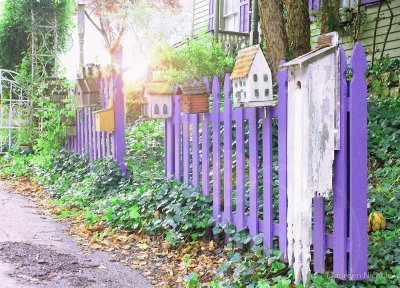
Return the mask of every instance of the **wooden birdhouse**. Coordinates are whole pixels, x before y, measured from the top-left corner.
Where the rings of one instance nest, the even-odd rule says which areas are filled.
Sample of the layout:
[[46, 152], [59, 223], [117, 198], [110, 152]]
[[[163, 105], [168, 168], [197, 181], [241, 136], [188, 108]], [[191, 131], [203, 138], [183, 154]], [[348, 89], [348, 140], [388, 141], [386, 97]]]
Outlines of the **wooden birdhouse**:
[[99, 96], [100, 98], [98, 83], [97, 84], [97, 79], [91, 78], [80, 78], [82, 79], [77, 79], [77, 87], [76, 96], [78, 101], [78, 105], [79, 107], [83, 107], [96, 106], [99, 102]]
[[181, 108], [181, 112], [188, 113], [202, 113], [209, 112], [209, 97], [206, 85], [203, 81], [198, 83], [181, 85], [178, 87], [177, 94], [181, 95], [180, 102]]
[[112, 133], [115, 132], [115, 116], [114, 103], [112, 99], [111, 100], [110, 98], [108, 107], [104, 109], [94, 112], [95, 116], [96, 124], [96, 131], [101, 132], [108, 132]]
[[235, 108], [242, 107], [258, 107], [273, 106], [273, 97], [272, 74], [267, 62], [259, 45], [256, 45], [240, 51], [236, 59], [234, 68], [231, 77], [233, 88], [233, 105]]
[[156, 81], [152, 81], [146, 83], [143, 87], [141, 97], [141, 106], [142, 116], [155, 119], [166, 119], [172, 117], [172, 99], [174, 91], [173, 87], [166, 82]]

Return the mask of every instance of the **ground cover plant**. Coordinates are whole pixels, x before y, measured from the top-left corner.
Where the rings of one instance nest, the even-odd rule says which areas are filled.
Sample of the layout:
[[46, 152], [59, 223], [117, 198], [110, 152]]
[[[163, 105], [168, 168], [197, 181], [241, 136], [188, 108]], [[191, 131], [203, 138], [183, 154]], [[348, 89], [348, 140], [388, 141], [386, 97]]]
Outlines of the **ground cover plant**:
[[[105, 232], [128, 231], [133, 235], [143, 233], [150, 236], [152, 245], [167, 244], [168, 249], [178, 249], [184, 245], [196, 246], [204, 240], [208, 243], [215, 243], [208, 237], [212, 224], [209, 198], [202, 197], [199, 190], [171, 181], [163, 176], [164, 160], [164, 131], [162, 122], [138, 120], [127, 131], [128, 177], [123, 176], [113, 159], [104, 159], [89, 163], [86, 158], [68, 151], [45, 146], [36, 150], [36, 154], [27, 155], [16, 150], [1, 158], [0, 174], [16, 176], [27, 175], [40, 181], [53, 198], [52, 203], [62, 210], [54, 214], [59, 218], [80, 217], [85, 224], [91, 227], [99, 227], [91, 234], [94, 239], [105, 237]], [[398, 238], [400, 231], [399, 201], [400, 197], [399, 174], [400, 120], [397, 113], [400, 107], [400, 97], [384, 96], [377, 87], [385, 87], [390, 84], [376, 76], [370, 84], [370, 92], [374, 85], [374, 93], [369, 94], [369, 212], [385, 216], [386, 226], [380, 217], [370, 217], [369, 252], [369, 267], [371, 276], [367, 281], [355, 282], [334, 280], [329, 273], [322, 275], [313, 275], [310, 283], [312, 287], [400, 287], [400, 244]], [[222, 236], [226, 232], [230, 241], [222, 250], [220, 267], [206, 276], [198, 271], [189, 270], [185, 281], [188, 287], [287, 287], [292, 285], [294, 278], [292, 269], [282, 262], [280, 253], [274, 250], [267, 253], [262, 250], [262, 233], [252, 239], [246, 231], [235, 231], [230, 225], [222, 224], [214, 227], [213, 234]], [[395, 63], [383, 64], [379, 63], [368, 71], [367, 76], [384, 74], [379, 72], [397, 70]], [[193, 254], [185, 253], [182, 262], [183, 267], [191, 267]], [[256, 244], [252, 247], [248, 244], [252, 241]]]

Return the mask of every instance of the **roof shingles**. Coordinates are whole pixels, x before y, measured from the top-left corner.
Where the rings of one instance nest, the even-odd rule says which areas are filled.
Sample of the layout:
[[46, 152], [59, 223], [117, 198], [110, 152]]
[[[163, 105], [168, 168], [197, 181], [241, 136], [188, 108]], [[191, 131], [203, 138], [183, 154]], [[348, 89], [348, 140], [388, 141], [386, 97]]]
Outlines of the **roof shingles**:
[[240, 51], [236, 59], [235, 65], [233, 71], [231, 75], [231, 80], [248, 77], [251, 68], [256, 55], [259, 49], [259, 45], [255, 45], [244, 49]]

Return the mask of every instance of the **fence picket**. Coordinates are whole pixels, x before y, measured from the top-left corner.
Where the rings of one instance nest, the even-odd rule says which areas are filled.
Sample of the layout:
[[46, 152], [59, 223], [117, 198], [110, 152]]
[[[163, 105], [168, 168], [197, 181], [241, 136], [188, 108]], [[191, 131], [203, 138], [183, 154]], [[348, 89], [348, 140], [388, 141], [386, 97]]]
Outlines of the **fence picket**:
[[266, 114], [262, 121], [262, 130], [263, 148], [262, 153], [263, 165], [263, 221], [263, 225], [262, 229], [264, 234], [264, 247], [268, 248], [272, 248], [273, 244], [273, 176], [272, 172], [273, 168], [273, 164], [272, 159], [273, 155], [272, 132], [272, 120], [271, 109], [263, 108]]
[[367, 68], [367, 62], [363, 46], [358, 42], [353, 49], [350, 61], [351, 67], [353, 74], [350, 84], [350, 117], [350, 133], [349, 137], [350, 141], [349, 151], [350, 159], [350, 212], [349, 210], [350, 222], [350, 246], [349, 271], [351, 280], [367, 279], [368, 260], [367, 258], [368, 250], [367, 217], [368, 172], [367, 167], [368, 148], [367, 145], [368, 132], [367, 123], [367, 85], [364, 74]]
[[180, 111], [180, 98], [177, 94], [174, 97], [174, 128], [174, 143], [175, 149], [174, 153], [175, 157], [175, 180], [177, 181], [181, 181], [181, 132]]
[[250, 209], [249, 214], [249, 222], [248, 224], [250, 236], [255, 237], [258, 233], [258, 218], [259, 208], [258, 185], [258, 131], [257, 112], [257, 108], [248, 108], [249, 114], [249, 120], [248, 118], [249, 126], [249, 197], [250, 201], [249, 205]]
[[245, 138], [244, 115], [244, 109], [240, 108], [235, 111], [237, 115], [236, 128], [236, 219], [236, 226], [238, 231], [245, 229], [245, 206], [246, 202], [245, 193]]
[[[278, 150], [279, 194], [279, 249], [284, 255], [284, 257], [287, 261], [287, 247], [288, 245], [286, 231], [287, 233], [287, 112], [288, 74], [287, 70], [278, 70], [277, 80], [279, 89], [278, 92]], [[284, 64], [284, 61], [280, 61], [280, 65]]]
[[229, 74], [225, 75], [224, 88], [224, 111], [223, 115], [224, 127], [224, 155], [223, 153], [224, 161], [224, 215], [224, 221], [227, 223], [232, 223], [233, 218], [232, 217], [232, 132], [232, 106], [231, 101], [232, 87]]
[[[210, 148], [209, 150], [210, 144], [210, 113], [203, 113], [202, 136], [202, 195], [207, 197], [210, 193]], [[204, 81], [206, 85], [208, 94], [210, 94], [209, 80], [205, 77]]]
[[220, 129], [220, 103], [219, 99], [220, 87], [218, 77], [214, 76], [212, 88], [213, 103], [212, 106], [212, 111], [213, 139], [212, 137], [213, 145], [213, 161], [212, 159], [213, 167], [213, 213], [214, 219], [220, 219], [221, 215], [221, 190], [220, 192], [221, 184], [221, 164]]
[[190, 181], [190, 129], [189, 114], [185, 113], [184, 112], [183, 119], [182, 127], [183, 131], [183, 182], [187, 185], [189, 185]]
[[313, 256], [314, 262], [314, 271], [318, 273], [325, 273], [325, 256], [326, 250], [325, 227], [325, 212], [324, 197], [315, 197], [314, 200], [314, 208], [313, 206], [314, 214], [313, 237], [313, 244], [314, 252]]
[[192, 183], [194, 187], [199, 187], [200, 181], [200, 162], [199, 155], [200, 157], [199, 136], [199, 115], [197, 114], [192, 114], [190, 115], [192, 127], [192, 166], [193, 172]]

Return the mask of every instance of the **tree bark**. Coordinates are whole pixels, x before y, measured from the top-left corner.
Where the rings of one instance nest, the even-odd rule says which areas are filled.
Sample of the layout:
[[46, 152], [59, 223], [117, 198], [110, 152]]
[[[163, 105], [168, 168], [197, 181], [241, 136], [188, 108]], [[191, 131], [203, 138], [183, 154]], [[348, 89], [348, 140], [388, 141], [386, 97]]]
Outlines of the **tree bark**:
[[283, 12], [283, 2], [279, 0], [259, 0], [260, 17], [260, 21], [261, 27], [264, 37], [265, 45], [267, 53], [266, 58], [269, 65], [271, 69], [273, 76], [276, 77], [277, 71], [280, 60], [287, 60], [288, 43]]
[[310, 25], [309, 11], [308, 0], [288, 0], [288, 23], [287, 28], [289, 45], [291, 53], [291, 58], [295, 58], [308, 52], [311, 50], [310, 40], [311, 36]]
[[322, 1], [321, 10], [321, 34], [324, 34], [330, 32], [335, 31], [339, 23], [339, 16], [340, 18], [339, 12], [340, 0], [324, 0]]

